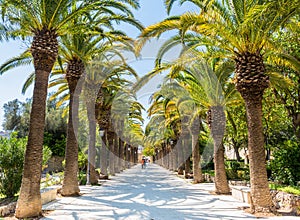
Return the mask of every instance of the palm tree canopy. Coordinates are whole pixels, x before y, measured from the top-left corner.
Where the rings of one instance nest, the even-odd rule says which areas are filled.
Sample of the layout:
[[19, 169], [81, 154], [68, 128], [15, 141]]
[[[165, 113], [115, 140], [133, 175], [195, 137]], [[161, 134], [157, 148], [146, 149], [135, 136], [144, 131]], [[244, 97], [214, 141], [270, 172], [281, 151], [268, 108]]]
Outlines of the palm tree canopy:
[[81, 23], [69, 22], [83, 14], [92, 11], [100, 17], [103, 13], [114, 14], [113, 9], [122, 11], [128, 17], [132, 17], [132, 13], [126, 5], [128, 4], [135, 8], [139, 7], [138, 2], [133, 0], [125, 0], [121, 1], [107, 0], [103, 1], [95, 0], [81, 1], [71, 0], [49, 1], [31, 0], [33, 1], [19, 0], [1, 0], [2, 13], [7, 17], [7, 19], [14, 28], [10, 35], [26, 37], [34, 35], [37, 31], [41, 31], [42, 29], [53, 30], [60, 36], [66, 33], [75, 32], [80, 29], [79, 25], [82, 29], [88, 25], [85, 23]]
[[[235, 1], [225, 0], [221, 2], [216, 0], [210, 2], [210, 7], [207, 8], [205, 12], [195, 13], [188, 12], [180, 16], [172, 17], [168, 18], [163, 21], [156, 24], [152, 25], [145, 29], [141, 36], [144, 37], [150, 37], [159, 36], [164, 32], [169, 30], [178, 29], [182, 37], [188, 31], [193, 31], [202, 35], [211, 37], [211, 44], [220, 48], [222, 48], [231, 53], [237, 53], [241, 54], [245, 52], [255, 53], [271, 43], [269, 39], [270, 36], [292, 17], [298, 13], [299, 0], [289, 1], [285, 0], [273, 1], [254, 0], [256, 1], [237, 0]], [[204, 1], [192, 1], [195, 2], [206, 2]]]

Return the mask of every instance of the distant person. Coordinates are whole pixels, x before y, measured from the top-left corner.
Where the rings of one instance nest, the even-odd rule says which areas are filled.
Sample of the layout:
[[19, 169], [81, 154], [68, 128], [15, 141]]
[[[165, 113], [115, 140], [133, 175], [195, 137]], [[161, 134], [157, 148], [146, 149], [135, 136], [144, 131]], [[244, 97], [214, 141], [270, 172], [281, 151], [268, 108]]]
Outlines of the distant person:
[[141, 162], [142, 164], [142, 169], [146, 168], [146, 159], [147, 158], [143, 157]]

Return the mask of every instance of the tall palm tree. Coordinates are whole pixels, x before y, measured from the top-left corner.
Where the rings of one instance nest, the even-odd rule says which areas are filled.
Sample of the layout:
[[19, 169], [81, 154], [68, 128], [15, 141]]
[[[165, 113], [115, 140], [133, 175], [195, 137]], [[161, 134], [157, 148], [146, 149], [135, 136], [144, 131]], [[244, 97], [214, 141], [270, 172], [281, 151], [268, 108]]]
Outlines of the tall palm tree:
[[[129, 86], [126, 91], [122, 91], [115, 97], [113, 107], [112, 105], [111, 114], [114, 126], [114, 128], [120, 143], [124, 143], [129, 144], [136, 146], [138, 145], [142, 145], [142, 140], [144, 136], [144, 133], [142, 129], [143, 120], [142, 115], [143, 106], [137, 101], [136, 95], [131, 93]], [[121, 169], [124, 165], [125, 158], [124, 151], [124, 147], [120, 147], [120, 153], [116, 152], [119, 160], [119, 164], [121, 164]]]
[[70, 13], [70, 9], [75, 1], [65, 0], [52, 2], [44, 1], [6, 0], [1, 0], [1, 6], [2, 10], [5, 14], [5, 18], [12, 28], [11, 36], [20, 36], [32, 40], [30, 51], [34, 60], [35, 76], [35, 81], [33, 95], [33, 100], [31, 112], [29, 135], [26, 149], [22, 182], [21, 188], [16, 210], [16, 216], [22, 218], [40, 215], [41, 211], [40, 180], [42, 167], [42, 155], [43, 133], [45, 122], [45, 107], [47, 94], [48, 78], [52, 68], [56, 60], [58, 52], [58, 44], [57, 37], [67, 33], [69, 31], [74, 30], [81, 25], [68, 23], [76, 16], [79, 16], [90, 9], [96, 8], [97, 1], [90, 1], [88, 5], [82, 2], [78, 4], [78, 8]]
[[264, 91], [269, 85], [269, 79], [265, 72], [264, 58], [262, 54], [262, 50], [267, 50], [272, 46], [270, 39], [272, 34], [294, 15], [299, 12], [298, 4], [300, 0], [288, 1], [284, 0], [276, 1], [265, 1], [261, 0], [253, 1], [247, 1], [243, 0], [233, 1], [228, 0], [220, 2], [216, 0], [210, 1], [198, 1], [210, 3], [198, 14], [194, 13], [187, 13], [179, 17], [174, 17], [151, 26], [146, 29], [142, 36], [147, 37], [154, 36], [158, 36], [167, 30], [176, 29], [180, 29], [182, 37], [186, 31], [190, 30], [207, 37], [196, 45], [210, 45], [221, 48], [226, 52], [223, 56], [235, 61], [236, 66], [235, 71], [236, 75], [235, 80], [236, 87], [245, 101], [247, 114], [248, 126], [248, 144], [250, 164], [251, 188], [251, 193], [253, 204], [253, 211], [257, 211], [272, 210], [273, 205], [271, 199], [269, 190], [265, 165], [264, 146], [262, 122], [262, 98]]
[[[75, 132], [78, 119], [78, 108], [79, 94], [81, 90], [78, 85], [78, 81], [85, 69], [84, 63], [88, 65], [96, 59], [98, 63], [101, 60], [98, 60], [100, 56], [109, 56], [104, 53], [117, 51], [120, 45], [110, 43], [117, 40], [123, 42], [123, 50], [126, 46], [130, 47], [130, 39], [116, 31], [111, 32], [102, 32], [97, 35], [84, 33], [62, 38], [65, 50], [62, 50], [64, 55], [67, 60], [68, 64], [66, 75], [67, 80], [70, 93], [69, 116], [69, 121], [68, 134], [71, 135], [69, 139], [67, 135], [66, 156], [66, 165], [65, 170], [64, 183], [61, 191], [62, 195], [71, 195], [78, 194], [79, 190], [77, 177], [78, 157], [78, 146]], [[90, 95], [85, 98], [87, 109], [89, 124], [89, 128], [88, 169], [88, 178], [87, 184], [96, 184], [97, 182], [95, 168], [95, 150], [96, 122], [94, 111], [94, 106], [97, 92], [97, 88], [87, 86], [98, 86], [98, 90], [100, 86], [99, 81], [92, 85], [88, 85], [88, 78], [92, 74], [88, 74], [85, 78], [85, 95]], [[125, 20], [123, 16], [115, 15], [109, 15], [109, 23], [113, 21], [120, 21], [124, 20], [133, 24], [139, 28], [142, 28], [140, 24], [130, 17]], [[105, 25], [105, 23], [103, 24], [104, 17], [102, 13], [100, 22], [96, 22], [96, 25], [101, 27]], [[109, 41], [106, 45], [100, 44], [106, 37]], [[97, 17], [92, 20], [97, 21]], [[75, 88], [77, 94], [75, 94]]]
[[[108, 8], [98, 8], [97, 13], [90, 16], [88, 21], [87, 15], [83, 18], [76, 17], [72, 22], [77, 23], [88, 24], [84, 33], [76, 33], [76, 35], [63, 36], [61, 41], [62, 47], [60, 53], [59, 66], [63, 62], [67, 62], [66, 73], [67, 82], [70, 92], [69, 99], [70, 99], [67, 143], [66, 150], [66, 163], [64, 183], [61, 192], [64, 195], [74, 195], [79, 193], [79, 190], [77, 178], [77, 170], [78, 146], [75, 133], [78, 117], [78, 96], [81, 90], [76, 90], [77, 96], [75, 93], [75, 89], [79, 87], [77, 84], [84, 71], [84, 67], [83, 64], [87, 65], [89, 61], [95, 58], [97, 54], [107, 50], [108, 44], [103, 46], [98, 42], [106, 40], [110, 42], [115, 41], [122, 41], [124, 45], [130, 46], [130, 39], [125, 34], [120, 31], [113, 30], [113, 22], [126, 22], [131, 24], [142, 30], [142, 25], [132, 17], [132, 13], [128, 10], [126, 5], [112, 2], [107, 2], [103, 5]], [[90, 112], [92, 108], [88, 108], [89, 129], [90, 129], [89, 136], [90, 143], [89, 152], [94, 152], [95, 148], [95, 123], [92, 123], [94, 114]], [[92, 183], [97, 183], [96, 174], [94, 167], [95, 153], [89, 154], [91, 156], [89, 157], [88, 170], [91, 175]], [[95, 97], [86, 98], [87, 107], [94, 105]], [[113, 6], [126, 15], [119, 14], [115, 11], [105, 10]], [[61, 78], [56, 78], [52, 83], [52, 85], [57, 85], [61, 82]], [[64, 74], [64, 71], [57, 71], [51, 75]], [[56, 96], [62, 92], [63, 92], [66, 87], [62, 86]], [[112, 51], [117, 51], [118, 47], [114, 43], [114, 48], [109, 49]], [[33, 81], [33, 77], [29, 77], [27, 85]], [[103, 31], [104, 27], [111, 31]], [[23, 63], [25, 59], [21, 55], [20, 59], [23, 58]], [[99, 15], [101, 15], [101, 19], [97, 19]], [[90, 180], [90, 175], [88, 175], [88, 180]]]
[[[120, 32], [112, 32], [111, 36], [108, 35], [109, 41], [102, 45], [99, 51], [95, 54], [94, 58], [89, 67], [85, 79], [84, 91], [85, 95], [86, 105], [89, 121], [89, 128], [91, 128], [89, 135], [89, 162], [88, 167], [88, 171], [91, 175], [89, 181], [87, 181], [94, 185], [97, 181], [95, 178], [94, 166], [95, 156], [95, 139], [96, 127], [95, 106], [97, 95], [101, 86], [101, 84], [105, 81], [105, 77], [109, 77], [115, 74], [119, 71], [121, 72], [127, 68], [130, 71], [135, 74], [133, 70], [125, 63], [124, 53], [130, 53], [134, 51], [133, 48], [132, 40]], [[93, 66], [93, 62], [96, 62], [100, 64], [95, 69]], [[116, 59], [123, 61], [121, 62], [116, 62]], [[136, 25], [140, 28], [142, 28], [141, 25]], [[115, 64], [116, 67], [112, 68]], [[119, 69], [117, 67], [118, 65]]]
[[[175, 161], [177, 162], [175, 169], [184, 166], [187, 174], [190, 166], [189, 157], [192, 151], [196, 146], [196, 141], [193, 142], [193, 147], [190, 147], [189, 140], [189, 128], [190, 115], [193, 115], [193, 105], [179, 105], [182, 99], [189, 97], [189, 94], [175, 82], [165, 82], [160, 90], [153, 94], [152, 98], [153, 102], [148, 111], [151, 119], [147, 127], [152, 127], [154, 128], [149, 128], [146, 136], [146, 140], [148, 139], [148, 135], [152, 139], [153, 135], [157, 136], [159, 134], [162, 136], [157, 137], [158, 142], [153, 145], [161, 146], [165, 156], [162, 159], [163, 165], [171, 169], [172, 169]], [[199, 166], [199, 162], [196, 158], [196, 154], [194, 154], [193, 162]], [[192, 134], [193, 140], [197, 139], [199, 133], [194, 135]], [[174, 151], [178, 154], [177, 155], [173, 153]], [[195, 178], [199, 179], [202, 177], [197, 177]], [[174, 147], [174, 140], [176, 144]]]
[[[233, 70], [232, 62], [226, 62], [221, 65], [217, 62], [213, 63], [215, 70], [214, 72], [202, 57], [202, 54], [195, 50], [191, 55], [186, 56], [184, 53], [180, 59], [187, 63], [182, 72], [178, 72], [176, 65], [179, 66], [182, 61], [176, 61], [179, 62], [173, 67], [176, 71], [173, 74], [171, 71], [171, 78], [177, 78], [182, 86], [189, 92], [193, 100], [198, 106], [207, 111], [207, 122], [209, 126], [214, 143], [215, 179], [216, 193], [221, 194], [228, 194], [230, 191], [228, 184], [225, 170], [224, 159], [223, 137], [224, 137], [226, 119], [225, 117], [224, 106], [231, 103], [235, 103], [238, 96], [235, 95], [235, 90], [233, 84], [229, 84], [228, 81]], [[196, 61], [191, 63], [189, 61], [189, 56]]]
[[[228, 86], [227, 83], [230, 76], [233, 70], [232, 62], [227, 62], [219, 67], [216, 72], [213, 72], [208, 65], [203, 63], [203, 57], [211, 57], [211, 51], [220, 53], [220, 51], [213, 50], [207, 46], [206, 54], [197, 50], [186, 50], [186, 48], [192, 47], [199, 39], [198, 35], [188, 34], [184, 37], [184, 46], [180, 58], [170, 63], [161, 63], [163, 56], [172, 48], [183, 43], [181, 36], [176, 35], [172, 37], [162, 45], [157, 56], [156, 61], [157, 69], [144, 77], [147, 80], [159, 72], [166, 69], [170, 68], [171, 70], [169, 77], [178, 80], [182, 87], [187, 90], [192, 98], [185, 100], [185, 102], [192, 102], [199, 106], [195, 109], [194, 118], [197, 118], [200, 109], [206, 109], [208, 114], [208, 122], [214, 142], [215, 149], [214, 152], [216, 179], [215, 183], [216, 189], [216, 193], [221, 194], [228, 194], [230, 191], [227, 180], [224, 163], [224, 151], [222, 141], [225, 129], [225, 122], [226, 120], [223, 107], [226, 101], [222, 89], [226, 87], [231, 96], [233, 90], [232, 85]], [[197, 129], [196, 125], [200, 126], [200, 123], [194, 123], [198, 120], [192, 120], [190, 128], [192, 133], [194, 160], [198, 160], [197, 156], [196, 141], [199, 134], [199, 126]], [[195, 182], [201, 182], [201, 177], [199, 173], [195, 172], [196, 174]], [[201, 170], [197, 167], [197, 163], [193, 163], [195, 171]], [[212, 63], [215, 67], [218, 59], [215, 59]]]
[[[128, 94], [127, 87], [130, 83], [125, 76], [133, 76], [137, 77], [137, 75], [133, 69], [129, 66], [126, 63], [122, 58], [122, 56], [117, 55], [121, 60], [113, 58], [106, 61], [106, 58], [103, 53], [104, 62], [100, 62], [96, 68], [96, 72], [103, 76], [101, 82], [100, 88], [97, 92], [97, 97], [95, 107], [95, 113], [98, 124], [100, 129], [104, 130], [103, 143], [102, 149], [107, 152], [106, 148], [109, 148], [110, 152], [114, 152], [114, 148], [116, 148], [117, 142], [116, 129], [112, 123], [112, 116], [111, 111], [117, 94], [118, 95], [121, 91]], [[106, 175], [106, 169], [107, 169], [105, 160], [108, 160], [105, 156], [102, 160], [102, 166], [101, 172]], [[113, 154], [110, 154], [110, 159], [109, 161], [111, 170], [111, 174], [114, 174], [113, 158]]]

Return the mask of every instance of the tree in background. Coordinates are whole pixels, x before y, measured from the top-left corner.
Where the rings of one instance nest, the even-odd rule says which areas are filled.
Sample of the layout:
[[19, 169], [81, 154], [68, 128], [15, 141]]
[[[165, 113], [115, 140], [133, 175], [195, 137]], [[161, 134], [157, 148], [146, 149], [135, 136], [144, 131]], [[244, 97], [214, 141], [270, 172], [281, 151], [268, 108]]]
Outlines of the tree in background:
[[9, 102], [3, 105], [4, 113], [4, 121], [2, 125], [5, 130], [13, 131], [14, 130], [20, 125], [21, 119], [22, 107], [22, 103], [17, 99], [14, 100]]
[[[59, 107], [56, 106], [58, 99], [54, 99], [50, 100], [48, 98], [47, 105], [47, 112], [43, 145], [49, 147], [52, 152], [52, 156], [64, 156], [65, 152], [66, 125], [66, 118], [63, 113], [63, 106]], [[28, 129], [29, 125], [30, 111], [32, 100], [28, 99], [24, 102], [20, 102], [18, 99], [5, 103], [3, 107], [5, 112], [3, 126], [7, 131], [9, 127], [12, 123], [11, 121], [18, 116], [19, 120], [15, 120], [14, 127], [13, 131], [17, 133], [18, 138], [28, 137]], [[51, 97], [51, 94], [48, 96]]]

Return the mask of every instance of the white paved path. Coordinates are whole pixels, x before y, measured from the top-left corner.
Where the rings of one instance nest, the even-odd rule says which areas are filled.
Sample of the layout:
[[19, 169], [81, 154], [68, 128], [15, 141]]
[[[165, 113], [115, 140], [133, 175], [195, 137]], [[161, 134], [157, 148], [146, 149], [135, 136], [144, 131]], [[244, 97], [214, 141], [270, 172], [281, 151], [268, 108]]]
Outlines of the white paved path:
[[[69, 197], [59, 198], [54, 202], [46, 204], [43, 208], [45, 210], [55, 210], [45, 217], [44, 220], [50, 220], [54, 219], [65, 220], [127, 220], [177, 220], [222, 219], [230, 220], [239, 219], [256, 219], [255, 217], [237, 209], [239, 207], [248, 205], [239, 202], [230, 196], [220, 196], [210, 195], [208, 191], [213, 189], [213, 184], [192, 184], [187, 181], [177, 177], [176, 175], [154, 164], [150, 164], [147, 168], [142, 170], [140, 164], [115, 176], [101, 186], [87, 186], [81, 187], [82, 196], [78, 197]], [[294, 217], [274, 217], [269, 219], [297, 219]]]

